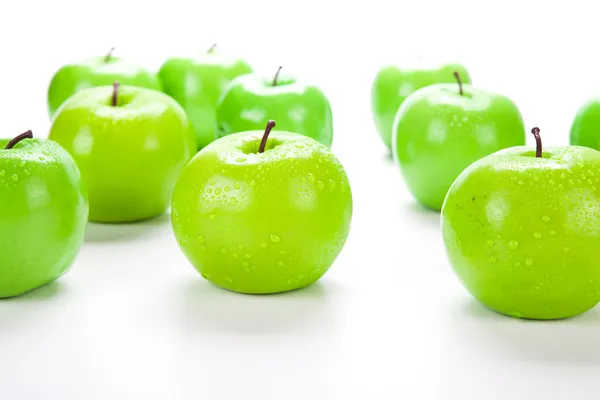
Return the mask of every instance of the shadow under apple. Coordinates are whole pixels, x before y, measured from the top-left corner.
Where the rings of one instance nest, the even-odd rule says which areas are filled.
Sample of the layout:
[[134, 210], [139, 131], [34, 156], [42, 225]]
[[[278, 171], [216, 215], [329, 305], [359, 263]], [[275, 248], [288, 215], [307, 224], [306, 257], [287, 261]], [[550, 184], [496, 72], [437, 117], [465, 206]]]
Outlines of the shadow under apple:
[[321, 333], [331, 328], [335, 318], [332, 303], [336, 291], [333, 283], [320, 281], [305, 288], [285, 293], [262, 295], [253, 295], [241, 294], [221, 289], [201, 279], [197, 279], [192, 282], [186, 282], [186, 286], [178, 291], [182, 296], [181, 309], [177, 310], [179, 322], [184, 325], [186, 330], [220, 333], [263, 334], [281, 333], [304, 334], [311, 332]]
[[115, 224], [103, 223], [89, 222], [87, 228], [85, 239], [86, 242], [113, 242], [133, 240], [143, 237], [153, 237], [158, 236], [170, 228], [170, 213], [166, 212], [153, 218], [142, 221], [130, 223], [113, 223]]

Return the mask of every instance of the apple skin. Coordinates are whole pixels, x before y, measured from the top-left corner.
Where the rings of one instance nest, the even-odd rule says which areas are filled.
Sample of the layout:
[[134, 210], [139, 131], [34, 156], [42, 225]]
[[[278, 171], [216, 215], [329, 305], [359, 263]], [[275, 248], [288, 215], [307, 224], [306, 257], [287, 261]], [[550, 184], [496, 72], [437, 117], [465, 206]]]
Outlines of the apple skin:
[[588, 147], [596, 150], [600, 150], [600, 97], [596, 97], [589, 100], [583, 105], [579, 109], [573, 122], [570, 133], [570, 144]]
[[450, 189], [442, 210], [442, 232], [449, 260], [462, 283], [473, 296], [492, 310], [518, 318], [537, 319], [557, 319], [575, 316], [595, 306], [600, 300], [600, 248], [598, 241], [600, 231], [600, 153], [582, 146], [546, 148], [542, 158], [535, 158], [535, 152], [526, 146], [503, 150], [476, 162], [464, 171]]
[[474, 161], [504, 148], [525, 144], [525, 130], [522, 117], [516, 106], [508, 97], [474, 88], [470, 85], [463, 85], [464, 96], [459, 94], [458, 84], [435, 84], [421, 89], [409, 96], [398, 111], [394, 125], [393, 156], [400, 166], [402, 174], [409, 189], [418, 202], [429, 209], [440, 210], [448, 190], [460, 173]]
[[259, 74], [254, 73], [238, 77], [232, 81], [223, 94], [217, 107], [217, 118], [219, 125], [219, 136], [221, 137], [234, 133], [253, 130], [262, 130], [270, 119], [277, 121], [278, 130], [298, 133], [314, 139], [328, 147], [332, 146], [333, 136], [333, 120], [331, 106], [325, 94], [315, 86], [301, 82], [295, 78], [284, 73], [280, 74], [276, 86], [272, 85], [273, 77], [269, 78]]
[[233, 134], [217, 140], [199, 152], [185, 168], [176, 185], [172, 205], [172, 222], [175, 235], [184, 254], [205, 279], [220, 287], [241, 293], [260, 294], [289, 291], [307, 286], [321, 278], [330, 267], [342, 249], [349, 233], [352, 213], [352, 197], [349, 181], [341, 164], [325, 146], [300, 134], [278, 131], [271, 132], [265, 153], [257, 153], [263, 130]]
[[167, 60], [162, 66], [159, 72], [159, 77], [162, 83], [164, 92], [173, 97], [185, 110], [194, 129], [199, 150], [218, 138], [217, 131], [216, 108], [218, 100], [230, 81], [238, 76], [251, 73], [252, 69], [249, 64], [242, 60], [212, 51], [193, 58], [174, 57]]
[[84, 240], [88, 214], [88, 203], [86, 190], [75, 162], [69, 154], [56, 143], [43, 139], [25, 139], [18, 143], [11, 149], [4, 149], [10, 140], [0, 140], [0, 223], [0, 294], [0, 298], [17, 296], [57, 279], [69, 270]]
[[59, 107], [72, 95], [82, 90], [93, 87], [111, 85], [116, 81], [123, 85], [129, 85], [158, 90], [163, 89], [156, 74], [136, 64], [121, 58], [110, 56], [106, 62], [106, 57], [94, 57], [63, 66], [54, 75], [48, 88], [48, 110], [50, 117], [54, 116]]
[[388, 65], [379, 70], [372, 85], [371, 94], [371, 106], [373, 118], [378, 132], [385, 145], [392, 150], [393, 125], [395, 116], [400, 106], [409, 95], [421, 88], [438, 83], [455, 83], [454, 71], [459, 73], [463, 83], [471, 83], [471, 78], [466, 68], [459, 64], [450, 63], [435, 65]]
[[182, 169], [195, 153], [197, 147], [191, 126], [184, 111], [175, 100], [162, 92], [136, 87], [123, 86], [119, 88], [117, 106], [113, 107], [111, 103], [113, 88], [108, 86], [89, 89], [78, 93], [67, 100], [57, 113], [50, 131], [49, 138], [61, 144], [76, 160], [88, 189], [90, 202], [90, 220], [96, 222], [132, 222], [149, 218], [162, 214], [169, 206], [174, 185]]

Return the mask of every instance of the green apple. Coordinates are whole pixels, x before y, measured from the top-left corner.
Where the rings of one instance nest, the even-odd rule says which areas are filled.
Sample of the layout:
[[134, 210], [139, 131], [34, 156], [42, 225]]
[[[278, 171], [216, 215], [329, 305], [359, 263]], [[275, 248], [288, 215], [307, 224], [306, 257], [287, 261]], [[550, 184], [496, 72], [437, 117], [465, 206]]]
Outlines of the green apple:
[[59, 69], [52, 78], [48, 91], [48, 108], [49, 114], [52, 118], [60, 106], [75, 93], [88, 88], [113, 84], [114, 81], [118, 81], [122, 84], [161, 90], [161, 84], [156, 74], [130, 61], [112, 56], [112, 49], [106, 56], [89, 58], [84, 60], [66, 65]]
[[343, 167], [327, 147], [303, 135], [281, 131], [274, 132], [268, 137], [274, 122], [270, 120], [265, 131], [252, 131], [233, 134], [217, 140], [199, 152], [184, 169], [175, 188], [172, 205], [172, 222], [175, 235], [185, 255], [204, 278], [221, 287], [237, 292], [257, 294], [289, 291], [312, 284], [325, 274], [341, 251], [349, 232], [352, 213], [352, 197], [349, 182]]
[[600, 151], [600, 97], [596, 97], [589, 100], [583, 105], [579, 109], [573, 122], [570, 133], [570, 144], [583, 146], [595, 149]]
[[538, 128], [533, 128], [538, 142], [536, 151], [523, 146], [503, 150], [477, 161], [465, 170], [451, 187], [442, 210], [442, 230], [447, 253], [454, 270], [468, 291], [483, 304], [498, 312], [519, 318], [538, 319], [554, 319], [570, 317], [582, 313], [596, 305], [600, 300], [600, 248], [598, 241], [600, 228], [600, 152], [580, 146], [547, 148], [542, 152]]
[[417, 201], [427, 208], [440, 210], [447, 192], [452, 183], [465, 168], [478, 159], [504, 148], [525, 144], [525, 130], [522, 117], [516, 105], [508, 98], [500, 94], [493, 93], [474, 88], [470, 85], [462, 85], [459, 80], [459, 84], [436, 84], [420, 89], [407, 98], [398, 111], [394, 124], [393, 153], [396, 160], [399, 164], [407, 186]]
[[234, 79], [223, 94], [217, 106], [217, 118], [219, 125], [219, 136], [223, 136], [238, 132], [263, 129], [266, 123], [271, 119], [276, 120], [280, 130], [298, 133], [314, 139], [328, 147], [333, 143], [333, 126], [332, 113], [329, 101], [323, 92], [315, 86], [300, 81], [293, 77], [280, 74], [281, 66], [273, 78], [267, 78], [258, 74], [248, 74]]
[[471, 83], [471, 78], [465, 67], [459, 64], [426, 64], [421, 62], [413, 65], [389, 65], [382, 68], [377, 74], [373, 83], [371, 93], [371, 104], [373, 117], [377, 131], [388, 148], [392, 149], [393, 125], [395, 116], [400, 106], [409, 95], [421, 88], [438, 83], [449, 83], [454, 82], [454, 73], [458, 71], [464, 83]]
[[239, 76], [252, 72], [251, 68], [245, 61], [215, 51], [214, 46], [206, 53], [190, 58], [176, 57], [168, 59], [160, 69], [159, 74], [165, 93], [169, 94], [184, 108], [195, 131], [198, 147], [202, 148], [209, 144], [217, 138], [216, 106], [219, 98], [230, 81]]
[[146, 219], [163, 213], [169, 205], [176, 180], [183, 167], [196, 152], [195, 137], [184, 111], [175, 100], [163, 93], [154, 90], [128, 86], [119, 87], [116, 83], [113, 87], [107, 86], [88, 89], [78, 93], [67, 100], [55, 117], [48, 137], [61, 144], [76, 160], [88, 189], [90, 204], [90, 220], [98, 222], [129, 222]]
[[55, 280], [68, 271], [76, 257], [83, 242], [88, 216], [88, 204], [86, 191], [78, 169], [74, 160], [64, 149], [54, 142], [43, 139], [32, 139], [31, 130], [11, 140], [0, 140], [0, 224], [0, 298], [16, 296]]

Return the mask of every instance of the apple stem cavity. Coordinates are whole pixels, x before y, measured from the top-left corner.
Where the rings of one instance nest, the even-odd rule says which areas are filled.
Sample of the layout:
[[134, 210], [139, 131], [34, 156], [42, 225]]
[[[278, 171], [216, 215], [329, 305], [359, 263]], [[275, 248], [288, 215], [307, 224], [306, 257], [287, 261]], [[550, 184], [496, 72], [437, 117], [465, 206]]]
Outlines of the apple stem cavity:
[[118, 94], [119, 85], [120, 85], [118, 81], [115, 81], [113, 84], [112, 102], [112, 106], [114, 107], [117, 106]]
[[5, 149], [12, 149], [16, 144], [25, 139], [32, 139], [33, 135], [31, 130], [29, 130], [19, 135], [14, 138], [6, 145]]
[[280, 72], [282, 68], [282, 66], [279, 66], [277, 71], [274, 77], [272, 84], [272, 86], [277, 86], [277, 82]]
[[276, 124], [274, 120], [269, 120], [267, 124], [261, 141], [259, 146], [258, 153], [262, 153], [266, 150], [265, 149], [267, 142], [268, 137], [271, 131]]
[[540, 134], [540, 130], [538, 127], [534, 127], [531, 131], [531, 132], [534, 136], [536, 141], [536, 158], [542, 158], [542, 143]]
[[454, 71], [454, 76], [456, 79], [459, 86], [459, 92], [461, 96], [465, 96], [464, 95], [463, 89], [462, 82], [460, 75], [458, 71]]
[[217, 45], [217, 43], [214, 43], [207, 51], [208, 54], [212, 53], [215, 49]]
[[109, 62], [112, 56], [115, 49], [113, 46], [106, 55], [104, 59], [104, 62], [107, 63]]

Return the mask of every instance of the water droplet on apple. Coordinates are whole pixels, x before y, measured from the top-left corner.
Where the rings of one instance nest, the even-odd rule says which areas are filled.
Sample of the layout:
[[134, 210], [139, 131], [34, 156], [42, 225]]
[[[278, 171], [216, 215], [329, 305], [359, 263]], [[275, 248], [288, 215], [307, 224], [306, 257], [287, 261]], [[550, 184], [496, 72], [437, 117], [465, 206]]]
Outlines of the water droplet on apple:
[[492, 247], [494, 245], [494, 241], [490, 239], [491, 240], [487, 240], [486, 242], [486, 246], [488, 247]]
[[521, 180], [519, 180], [518, 183], [519, 185], [523, 185], [525, 183]]
[[491, 255], [490, 255], [488, 259], [489, 259], [490, 262], [495, 263], [497, 260], [497, 256], [493, 254]]
[[521, 263], [520, 261], [516, 261], [514, 264], [515, 267], [518, 267], [522, 264]]
[[247, 253], [246, 252], [245, 257], [246, 259], [250, 259], [251, 258], [251, 254]]
[[310, 183], [314, 183], [315, 182], [315, 178], [313, 174], [309, 172], [308, 175], [308, 180]]
[[6, 172], [5, 170], [0, 170], [0, 176], [5, 176]]
[[201, 245], [205, 245], [206, 244], [206, 240], [204, 236], [203, 235], [199, 235], [198, 238], [199, 242]]
[[555, 184], [554, 180], [550, 179], [549, 182], [550, 185], [554, 185]]
[[507, 313], [509, 314], [509, 315], [514, 318], [518, 319], [522, 318], [522, 314], [520, 312], [516, 311], [511, 311]]
[[237, 182], [234, 183], [234, 188], [235, 190], [239, 190], [241, 186], [239, 186], [241, 185]]
[[236, 163], [237, 162], [241, 163], [246, 161], [246, 158], [240, 157], [236, 159]]
[[566, 252], [570, 251], [570, 248], [568, 247], [563, 247], [563, 251]]
[[533, 234], [534, 238], [539, 239], [543, 238], [542, 237], [542, 234], [538, 232], [536, 232]]
[[214, 213], [210, 213], [212, 214], [209, 214], [209, 218], [212, 220], [213, 220], [217, 217], [216, 216]]
[[244, 267], [249, 267], [249, 263], [245, 261], [242, 263], [243, 268]]
[[222, 252], [223, 254], [227, 252], [227, 249], [226, 248], [222, 248], [221, 250], [221, 254]]
[[542, 216], [542, 221], [544, 222], [548, 222], [550, 221], [550, 217], [548, 216]]
[[231, 197], [229, 202], [231, 202], [229, 203], [233, 206], [237, 205], [237, 198], [235, 197]]
[[254, 180], [251, 180], [249, 184], [249, 186], [254, 187], [256, 183], [255, 182]]
[[321, 181], [317, 181], [317, 187], [320, 191], [321, 190], [324, 188], [324, 183]]
[[336, 186], [336, 182], [330, 179], [328, 183], [328, 185], [330, 190], [334, 190]]
[[279, 261], [277, 265], [280, 267], [284, 266], [284, 262], [283, 261]]
[[12, 180], [16, 182], [17, 181], [19, 180], [19, 176], [17, 174], [13, 174], [11, 177]]
[[220, 188], [216, 188], [214, 192], [215, 192], [216, 195], [220, 195], [222, 193], [222, 189]]
[[229, 186], [225, 186], [224, 189], [225, 192], [229, 192], [231, 189], [231, 187]]
[[510, 241], [508, 245], [509, 249], [514, 250], [516, 250], [517, 249], [519, 245], [518, 241], [513, 241], [515, 240], [511, 241]]
[[270, 238], [271, 242], [276, 243], [280, 242], [280, 237], [278, 235], [272, 234], [271, 233]]
[[261, 242], [260, 246], [263, 248], [267, 248], [267, 243], [263, 242]]
[[527, 260], [526, 258], [525, 264], [528, 266], [532, 266], [533, 264], [533, 260], [528, 258]]
[[204, 278], [208, 280], [209, 278], [210, 280], [211, 275], [207, 273], [202, 272], [201, 275]]
[[233, 284], [234, 282], [234, 280], [230, 277], [228, 276], [224, 278], [225, 282], [227, 282], [229, 284]]

